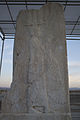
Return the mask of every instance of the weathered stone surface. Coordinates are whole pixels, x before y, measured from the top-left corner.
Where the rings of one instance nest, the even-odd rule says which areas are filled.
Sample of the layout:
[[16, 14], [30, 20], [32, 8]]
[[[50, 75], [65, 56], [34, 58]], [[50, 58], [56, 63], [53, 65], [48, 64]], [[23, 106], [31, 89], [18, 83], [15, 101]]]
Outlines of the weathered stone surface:
[[71, 119], [69, 114], [67, 115], [61, 115], [57, 114], [59, 115], [53, 114], [44, 114], [46, 113], [42, 114], [43, 113], [39, 114], [1, 114], [0, 116], [0, 120], [70, 120]]
[[[59, 4], [48, 4], [44, 6], [39, 10], [25, 10], [20, 12], [18, 16], [17, 21], [16, 35], [14, 47], [14, 61], [13, 78], [13, 82], [10, 90], [5, 97], [3, 101], [3, 105], [2, 110], [3, 112], [12, 113], [31, 113], [35, 114], [42, 113], [48, 113], [65, 114], [70, 112], [69, 109], [68, 87], [68, 83], [67, 62], [66, 49], [65, 28], [63, 11], [63, 7]], [[62, 119], [59, 115], [59, 119], [55, 118], [55, 120], [62, 120]], [[67, 117], [64, 117], [63, 120], [68, 120]]]

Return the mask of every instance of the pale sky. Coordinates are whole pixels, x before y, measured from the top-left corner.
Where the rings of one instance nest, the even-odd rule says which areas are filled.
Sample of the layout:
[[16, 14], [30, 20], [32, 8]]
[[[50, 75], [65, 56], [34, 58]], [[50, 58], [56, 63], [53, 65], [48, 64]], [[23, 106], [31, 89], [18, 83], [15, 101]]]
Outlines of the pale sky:
[[[68, 61], [68, 65], [69, 81], [69, 87], [71, 88], [75, 87], [73, 88], [80, 88], [80, 51], [79, 53], [80, 49], [80, 41], [78, 40], [74, 41], [76, 40], [72, 41], [70, 40], [68, 41], [67, 42], [67, 49]], [[5, 40], [4, 53], [3, 59], [2, 72], [0, 78], [0, 87], [10, 87], [11, 81], [12, 83], [12, 79], [13, 63], [13, 48], [14, 40]], [[1, 45], [2, 43], [0, 39], [0, 41], [0, 56], [1, 54]]]
[[74, 41], [70, 40], [70, 42], [68, 39], [67, 44], [67, 48], [68, 62], [68, 66], [69, 80], [69, 84], [70, 88], [75, 87], [76, 88], [80, 88], [80, 40], [72, 40]]

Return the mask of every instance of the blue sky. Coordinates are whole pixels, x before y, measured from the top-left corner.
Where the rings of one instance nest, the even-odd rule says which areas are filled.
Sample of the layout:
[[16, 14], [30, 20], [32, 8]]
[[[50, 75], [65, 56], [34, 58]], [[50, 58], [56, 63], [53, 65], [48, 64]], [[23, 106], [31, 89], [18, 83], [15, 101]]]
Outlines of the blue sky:
[[[14, 40], [5, 40], [4, 49], [3, 59], [2, 70], [0, 78], [0, 87], [10, 87], [10, 86], [12, 79], [13, 63], [13, 48]], [[2, 46], [2, 42], [0, 39], [0, 55], [1, 53], [1, 46], [2, 48], [1, 44]]]
[[[70, 40], [68, 40], [67, 43], [67, 49], [68, 61], [68, 65], [69, 81], [69, 86], [70, 88], [75, 87], [80, 88], [80, 41], [78, 40], [75, 41], [74, 39], [74, 41]], [[12, 83], [12, 79], [13, 63], [13, 48], [14, 40], [5, 40], [4, 51], [3, 59], [2, 72], [0, 78], [0, 87], [10, 87], [11, 81]], [[1, 53], [1, 48], [2, 42], [0, 39], [0, 55]]]
[[67, 44], [67, 50], [68, 60], [68, 64], [69, 78], [69, 86], [72, 87], [76, 87], [80, 88], [80, 40], [72, 40], [74, 41], [70, 40], [70, 42], [68, 39]]

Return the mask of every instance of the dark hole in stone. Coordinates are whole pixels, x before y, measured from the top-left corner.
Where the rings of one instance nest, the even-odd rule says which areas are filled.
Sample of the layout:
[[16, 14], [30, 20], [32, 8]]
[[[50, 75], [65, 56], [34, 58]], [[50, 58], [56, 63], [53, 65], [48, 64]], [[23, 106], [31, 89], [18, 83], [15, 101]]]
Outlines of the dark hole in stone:
[[19, 56], [19, 53], [17, 53], [17, 56]]

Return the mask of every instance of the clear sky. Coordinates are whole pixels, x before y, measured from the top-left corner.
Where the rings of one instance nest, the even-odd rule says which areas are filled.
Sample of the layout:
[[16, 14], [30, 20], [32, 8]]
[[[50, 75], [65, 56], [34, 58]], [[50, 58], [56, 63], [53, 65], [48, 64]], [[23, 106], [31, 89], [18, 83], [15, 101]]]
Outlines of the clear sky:
[[[10, 84], [12, 80], [12, 76], [13, 66], [13, 48], [14, 40], [5, 40], [4, 48], [3, 61], [1, 74], [0, 79], [0, 87], [10, 87]], [[2, 42], [0, 39], [0, 54], [1, 56], [1, 52]]]
[[[76, 40], [73, 41], [69, 40], [67, 42], [67, 49], [68, 61], [69, 81], [69, 87], [71, 88], [75, 87], [76, 88], [80, 88], [80, 41], [78, 40], [74, 41]], [[10, 86], [12, 79], [13, 63], [13, 48], [14, 40], [5, 40], [4, 52], [3, 59], [2, 72], [0, 78], [0, 87], [10, 87]], [[0, 56], [1, 54], [1, 49], [2, 45], [1, 47], [2, 43], [0, 39]]]
[[67, 43], [67, 50], [68, 60], [68, 64], [69, 78], [69, 86], [71, 87], [75, 87], [80, 88], [80, 40], [75, 40], [71, 41], [73, 40], [68, 40]]

